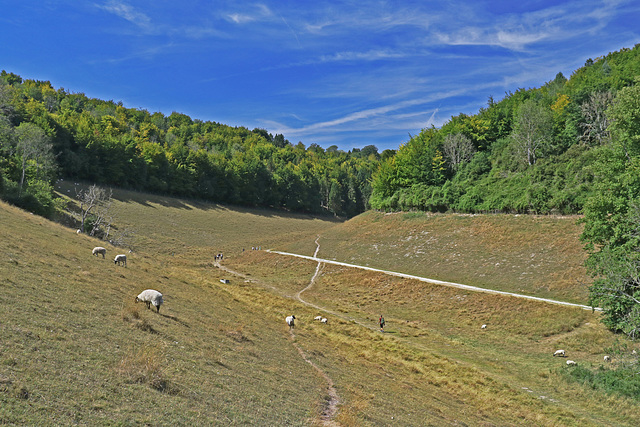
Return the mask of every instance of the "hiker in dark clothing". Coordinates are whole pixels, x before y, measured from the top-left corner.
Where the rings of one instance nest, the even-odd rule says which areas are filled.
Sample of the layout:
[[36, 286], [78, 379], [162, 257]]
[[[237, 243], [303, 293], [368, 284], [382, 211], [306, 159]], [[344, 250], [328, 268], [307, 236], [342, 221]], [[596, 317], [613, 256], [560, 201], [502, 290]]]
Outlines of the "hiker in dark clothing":
[[380, 328], [381, 332], [384, 332], [385, 320], [381, 314], [379, 321]]

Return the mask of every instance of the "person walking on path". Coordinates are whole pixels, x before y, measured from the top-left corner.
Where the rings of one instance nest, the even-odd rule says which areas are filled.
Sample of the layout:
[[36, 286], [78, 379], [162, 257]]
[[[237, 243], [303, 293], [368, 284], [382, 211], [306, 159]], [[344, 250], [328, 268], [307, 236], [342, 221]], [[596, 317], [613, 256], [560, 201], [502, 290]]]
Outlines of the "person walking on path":
[[381, 314], [379, 321], [380, 328], [381, 332], [384, 332], [385, 320], [383, 316]]

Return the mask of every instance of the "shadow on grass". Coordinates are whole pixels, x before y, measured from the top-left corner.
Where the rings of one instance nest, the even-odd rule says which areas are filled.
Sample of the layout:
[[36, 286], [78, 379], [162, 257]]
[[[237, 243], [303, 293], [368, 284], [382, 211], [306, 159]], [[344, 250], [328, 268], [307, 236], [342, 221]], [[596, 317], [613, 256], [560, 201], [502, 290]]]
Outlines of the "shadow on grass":
[[[118, 188], [107, 184], [97, 184], [102, 187], [113, 189], [112, 199], [125, 203], [137, 203], [146, 207], [154, 208], [158, 205], [165, 207], [188, 210], [219, 211], [227, 210], [239, 213], [248, 213], [259, 216], [270, 218], [288, 218], [295, 217], [298, 219], [307, 219], [312, 220], [318, 218], [342, 223], [344, 219], [335, 218], [332, 214], [312, 214], [293, 212], [282, 209], [236, 205], [225, 203], [224, 205], [203, 199], [182, 198], [178, 195], [172, 196], [149, 192], [143, 192], [135, 190]], [[75, 198], [76, 193], [83, 190], [92, 184], [84, 182], [74, 182], [69, 180], [65, 180], [56, 184], [55, 188], [62, 194]]]
[[173, 320], [174, 321], [188, 328], [190, 328], [189, 324], [185, 323], [187, 322], [182, 321], [176, 317], [175, 316], [157, 313], [159, 315], [167, 319]]

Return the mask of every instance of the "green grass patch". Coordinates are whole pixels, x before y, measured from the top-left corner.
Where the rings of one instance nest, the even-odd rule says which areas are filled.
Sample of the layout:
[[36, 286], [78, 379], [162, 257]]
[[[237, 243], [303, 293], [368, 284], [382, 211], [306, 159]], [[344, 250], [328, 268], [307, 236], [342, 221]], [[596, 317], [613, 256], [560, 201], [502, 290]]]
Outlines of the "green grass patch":
[[618, 394], [627, 397], [640, 401], [640, 376], [638, 371], [638, 367], [622, 367], [615, 369], [608, 368], [601, 365], [594, 369], [586, 366], [578, 365], [579, 366], [569, 367], [563, 370], [566, 376], [575, 381], [585, 385], [595, 390]]

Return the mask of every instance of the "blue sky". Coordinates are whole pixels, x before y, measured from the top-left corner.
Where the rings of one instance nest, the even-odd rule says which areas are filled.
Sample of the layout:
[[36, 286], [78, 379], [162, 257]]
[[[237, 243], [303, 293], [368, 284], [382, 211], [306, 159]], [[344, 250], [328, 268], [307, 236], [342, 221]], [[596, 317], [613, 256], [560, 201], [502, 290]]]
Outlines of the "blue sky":
[[126, 107], [170, 114], [175, 111], [200, 119], [283, 134], [290, 142], [316, 143], [326, 148], [334, 144], [344, 151], [373, 144], [380, 150], [395, 149], [426, 126], [439, 126], [458, 113], [474, 114], [492, 97], [497, 100], [520, 87], [539, 87], [561, 71], [568, 77], [587, 60], [640, 43], [640, 2], [635, 0], [515, 1], [377, 1], [271, 0], [251, 2], [238, 1], [112, 0], [83, 1], [69, 0], [0, 0], [0, 68], [27, 78], [50, 81], [56, 87], [107, 100], [122, 101]]

